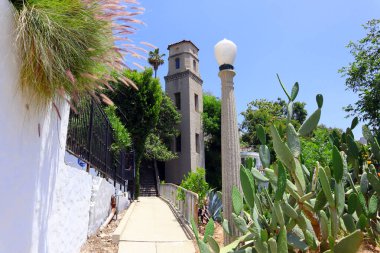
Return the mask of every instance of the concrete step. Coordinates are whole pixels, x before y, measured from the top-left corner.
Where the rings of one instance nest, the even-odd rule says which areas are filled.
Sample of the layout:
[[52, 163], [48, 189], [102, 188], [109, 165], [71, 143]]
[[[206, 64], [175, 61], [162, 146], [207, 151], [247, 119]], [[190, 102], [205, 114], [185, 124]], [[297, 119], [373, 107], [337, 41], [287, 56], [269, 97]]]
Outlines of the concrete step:
[[154, 188], [144, 188], [140, 187], [140, 191], [156, 191], [156, 189]]
[[153, 190], [141, 190], [140, 188], [140, 193], [157, 193], [157, 191]]
[[150, 168], [145, 168], [145, 167], [141, 169], [140, 176], [140, 196], [144, 196], [149, 197], [154, 196], [158, 196], [158, 192], [157, 192], [155, 179], [154, 170]]
[[145, 193], [140, 193], [140, 196], [143, 197], [156, 197], [159, 196], [155, 193], [149, 193], [151, 194]]

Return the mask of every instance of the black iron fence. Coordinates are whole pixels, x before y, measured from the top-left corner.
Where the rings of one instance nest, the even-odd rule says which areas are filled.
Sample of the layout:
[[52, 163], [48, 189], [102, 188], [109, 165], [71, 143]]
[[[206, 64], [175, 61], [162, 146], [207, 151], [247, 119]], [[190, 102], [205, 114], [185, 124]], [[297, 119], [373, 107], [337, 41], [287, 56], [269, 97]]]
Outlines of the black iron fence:
[[112, 179], [116, 187], [116, 182], [125, 187], [127, 181], [134, 181], [135, 173], [135, 161], [134, 152], [129, 152], [124, 150], [116, 151], [112, 150], [112, 145], [115, 141], [114, 139], [111, 125], [106, 115], [100, 105], [92, 98], [87, 100], [82, 100], [77, 107], [78, 112], [77, 114], [72, 111], [70, 113], [66, 150], [70, 153], [84, 161], [91, 167], [95, 169], [106, 177]]

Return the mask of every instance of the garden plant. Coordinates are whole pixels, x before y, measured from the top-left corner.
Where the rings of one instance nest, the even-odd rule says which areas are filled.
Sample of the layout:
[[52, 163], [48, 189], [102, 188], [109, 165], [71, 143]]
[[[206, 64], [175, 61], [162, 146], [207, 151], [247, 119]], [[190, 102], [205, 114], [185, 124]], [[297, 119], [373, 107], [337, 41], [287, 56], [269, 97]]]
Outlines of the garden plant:
[[[240, 176], [243, 195], [235, 185], [232, 192], [233, 213], [233, 221], [223, 220], [223, 227], [226, 235], [235, 238], [232, 243], [221, 248], [213, 238], [214, 223], [211, 219], [206, 227], [203, 240], [200, 239], [194, 221], [192, 225], [199, 248], [201, 253], [216, 252], [236, 252], [283, 253], [297, 251], [349, 253], [357, 252], [364, 240], [368, 243], [376, 244], [379, 237], [380, 229], [379, 213], [380, 179], [378, 173], [378, 168], [362, 159], [362, 155], [359, 151], [359, 145], [353, 140], [352, 129], [357, 125], [357, 119], [353, 120], [352, 126], [347, 131], [343, 139], [337, 140], [333, 143], [331, 158], [331, 166], [321, 166], [317, 160], [312, 168], [306, 168], [300, 157], [301, 151], [300, 136], [309, 136], [317, 126], [321, 115], [323, 103], [322, 95], [316, 95], [317, 110], [296, 130], [291, 122], [293, 106], [299, 90], [298, 82], [294, 85], [290, 95], [280, 81], [282, 87], [288, 99], [287, 110], [288, 114], [285, 133], [282, 137], [274, 125], [270, 125], [270, 134], [277, 160], [271, 162], [271, 154], [267, 144], [266, 134], [263, 126], [257, 125], [257, 134], [261, 144], [259, 148], [260, 159], [264, 167], [264, 174], [260, 173], [253, 165], [253, 160], [240, 168]], [[363, 133], [371, 147], [369, 152], [371, 159], [379, 161], [379, 150], [378, 139], [372, 135], [368, 128], [364, 126]], [[230, 234], [230, 226], [236, 226], [241, 234]], [[257, 186], [262, 182], [269, 182], [269, 186], [263, 189]]]
[[[135, 180], [136, 184], [135, 191], [135, 197], [138, 198], [140, 194], [140, 169], [142, 161], [146, 152], [148, 137], [155, 132], [155, 129], [159, 120], [163, 97], [163, 93], [158, 79], [152, 77], [153, 71], [151, 68], [147, 68], [142, 73], [134, 70], [125, 70], [113, 76], [120, 81], [112, 83], [115, 92], [109, 91], [107, 94], [119, 109], [126, 117], [122, 117], [122, 122], [128, 131], [131, 137], [133, 147], [136, 153], [136, 173]], [[138, 88], [137, 91], [132, 88], [125, 85], [121, 79], [125, 79], [132, 80]]]
[[[59, 109], [56, 105], [57, 100], [66, 100], [74, 109], [75, 102], [79, 103], [79, 98], [84, 95], [90, 95], [99, 100], [110, 102], [105, 95], [100, 92], [104, 89], [113, 89], [107, 82], [115, 79], [111, 75], [111, 71], [124, 69], [123, 59], [125, 54], [138, 55], [134, 51], [137, 47], [130, 44], [126, 35], [132, 34], [135, 29], [131, 23], [142, 23], [133, 16], [142, 12], [137, 6], [130, 6], [136, 1], [124, 0], [125, 4], [119, 5], [120, 1], [110, 0], [10, 0], [15, 10], [15, 24], [16, 28], [15, 37], [20, 59], [20, 89], [34, 108], [42, 111], [52, 104], [60, 116]], [[134, 86], [134, 82], [120, 75], [119, 79], [127, 86]], [[124, 42], [115, 44], [115, 41]]]
[[[199, 208], [203, 207], [205, 198], [209, 190], [209, 186], [205, 179], [205, 169], [201, 168], [197, 168], [195, 172], [190, 171], [184, 178], [181, 183], [180, 186], [188, 190], [198, 194], [199, 204]], [[180, 187], [177, 192], [177, 199], [180, 200], [185, 200], [185, 194], [184, 192]]]

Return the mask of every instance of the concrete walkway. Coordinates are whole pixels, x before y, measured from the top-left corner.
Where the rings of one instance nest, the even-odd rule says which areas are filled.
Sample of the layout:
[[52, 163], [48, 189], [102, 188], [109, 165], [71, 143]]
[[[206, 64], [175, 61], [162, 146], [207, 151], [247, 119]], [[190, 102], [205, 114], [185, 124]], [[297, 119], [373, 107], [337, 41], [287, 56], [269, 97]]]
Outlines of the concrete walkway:
[[194, 253], [195, 249], [192, 241], [188, 238], [168, 205], [164, 201], [157, 197], [140, 197], [138, 202], [135, 205], [130, 216], [127, 221], [124, 230], [121, 234], [119, 244], [119, 253], [190, 253]]

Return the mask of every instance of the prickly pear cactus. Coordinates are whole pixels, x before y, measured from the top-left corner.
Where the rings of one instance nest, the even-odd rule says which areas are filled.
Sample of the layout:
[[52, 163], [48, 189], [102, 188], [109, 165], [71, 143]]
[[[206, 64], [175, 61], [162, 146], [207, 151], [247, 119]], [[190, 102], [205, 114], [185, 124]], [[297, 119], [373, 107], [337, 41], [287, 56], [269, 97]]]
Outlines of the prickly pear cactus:
[[[291, 123], [293, 104], [299, 91], [299, 84], [295, 83], [290, 94], [286, 90], [279, 77], [280, 84], [289, 100], [288, 107], [288, 122], [284, 137], [280, 135], [275, 126], [270, 127], [270, 134], [277, 160], [271, 161], [270, 153], [267, 143], [267, 134], [261, 125], [257, 126], [257, 133], [260, 141], [259, 154], [264, 168], [263, 173], [253, 167], [253, 160], [240, 167], [241, 186], [243, 195], [239, 192], [237, 186], [232, 192], [232, 200], [234, 213], [232, 221], [223, 221], [223, 227], [227, 234], [229, 230], [228, 222], [233, 222], [238, 228], [242, 235], [230, 244], [220, 249], [212, 238], [209, 228], [206, 240], [198, 240], [197, 229], [193, 227], [201, 253], [238, 252], [281, 253], [296, 251], [304, 252], [309, 251], [320, 252], [353, 253], [357, 251], [366, 235], [375, 231], [369, 231], [370, 223], [378, 217], [380, 181], [378, 176], [373, 168], [366, 170], [367, 175], [362, 187], [351, 178], [352, 171], [356, 170], [358, 179], [362, 172], [352, 167], [361, 161], [357, 157], [360, 153], [361, 148], [354, 140], [351, 130], [358, 124], [357, 120], [353, 121], [350, 129], [345, 132], [344, 140], [337, 136], [332, 136], [331, 140], [333, 144], [331, 168], [319, 166], [318, 161], [315, 168], [307, 168], [303, 165], [300, 157], [301, 151], [300, 136], [310, 135], [318, 125], [323, 104], [323, 95], [316, 95], [317, 108], [313, 114], [307, 119], [297, 131]], [[257, 186], [263, 182], [269, 182], [269, 187], [261, 189]]]

